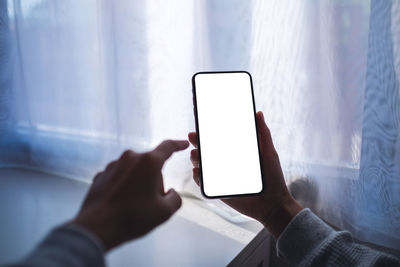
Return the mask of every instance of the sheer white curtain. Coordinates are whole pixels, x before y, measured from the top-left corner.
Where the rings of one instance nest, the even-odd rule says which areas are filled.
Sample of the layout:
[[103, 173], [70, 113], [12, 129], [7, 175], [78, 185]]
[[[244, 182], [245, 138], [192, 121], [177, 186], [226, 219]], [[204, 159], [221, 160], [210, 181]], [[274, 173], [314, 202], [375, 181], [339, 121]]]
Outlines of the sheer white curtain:
[[[273, 136], [288, 182], [305, 180], [307, 186], [302, 189], [312, 200], [314, 210], [333, 225], [352, 231], [357, 238], [399, 249], [400, 211], [400, 171], [398, 137], [399, 43], [399, 4], [395, 1], [319, 1], [253, 0], [164, 1], [148, 0], [123, 1], [91, 0], [80, 1], [36, 0], [10, 0], [1, 2], [1, 64], [0, 126], [1, 142], [0, 161], [3, 166], [24, 166], [87, 180], [124, 149], [131, 148], [142, 151], [149, 149], [165, 138], [186, 138], [187, 131], [194, 130], [191, 89], [191, 74], [204, 70], [247, 70], [253, 74], [257, 109], [263, 110]], [[187, 151], [177, 155], [165, 168], [167, 187], [174, 186], [181, 190], [194, 192]]]
[[[193, 19], [194, 3], [189, 1], [170, 2], [154, 1], [25, 1], [8, 1], [9, 27], [12, 41], [13, 83], [12, 125], [16, 144], [19, 148], [19, 156], [4, 158], [8, 163], [25, 165], [80, 178], [90, 178], [110, 160], [116, 158], [123, 149], [130, 148], [142, 151], [149, 149], [165, 138], [185, 138], [192, 122], [190, 79], [193, 69]], [[189, 163], [184, 167], [189, 171]], [[183, 179], [175, 179], [178, 183]], [[182, 173], [176, 176], [184, 177]]]

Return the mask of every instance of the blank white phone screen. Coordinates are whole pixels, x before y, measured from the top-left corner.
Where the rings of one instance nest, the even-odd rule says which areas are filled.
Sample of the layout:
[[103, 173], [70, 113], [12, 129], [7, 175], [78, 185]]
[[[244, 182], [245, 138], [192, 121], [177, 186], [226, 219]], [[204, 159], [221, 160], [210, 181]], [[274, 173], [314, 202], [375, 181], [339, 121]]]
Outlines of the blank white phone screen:
[[208, 197], [219, 197], [235, 195], [260, 193], [263, 189], [255, 119], [251, 80], [250, 74], [243, 72], [233, 72], [231, 73], [199, 73], [194, 76], [194, 82], [197, 113], [197, 123], [199, 136], [203, 193]]

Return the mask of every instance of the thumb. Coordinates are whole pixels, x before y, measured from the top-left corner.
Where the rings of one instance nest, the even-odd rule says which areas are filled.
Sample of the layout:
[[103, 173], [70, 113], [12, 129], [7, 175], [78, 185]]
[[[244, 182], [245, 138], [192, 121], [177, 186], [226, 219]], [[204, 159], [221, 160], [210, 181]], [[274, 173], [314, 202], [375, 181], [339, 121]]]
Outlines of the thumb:
[[275, 151], [270, 131], [265, 122], [264, 116], [262, 112], [260, 111], [256, 114], [257, 119], [257, 123], [259, 135], [261, 150], [262, 154], [265, 155]]
[[164, 202], [170, 212], [170, 216], [171, 215], [177, 211], [181, 206], [182, 202], [182, 200], [178, 193], [173, 189], [170, 189], [166, 194], [164, 197]]

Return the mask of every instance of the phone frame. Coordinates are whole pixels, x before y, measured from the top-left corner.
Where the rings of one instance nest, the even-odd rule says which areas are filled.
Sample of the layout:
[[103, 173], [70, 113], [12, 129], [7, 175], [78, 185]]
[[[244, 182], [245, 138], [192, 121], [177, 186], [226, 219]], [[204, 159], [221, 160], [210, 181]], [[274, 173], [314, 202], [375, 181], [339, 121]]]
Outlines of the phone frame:
[[[254, 93], [253, 86], [252, 77], [250, 73], [246, 71], [206, 71], [204, 72], [199, 72], [195, 73], [192, 77], [192, 88], [193, 100], [195, 123], [196, 131], [197, 135], [197, 139], [199, 158], [200, 180], [200, 186], [201, 192], [203, 196], [209, 199], [216, 199], [238, 197], [255, 196], [263, 193], [265, 189], [264, 174], [263, 170], [259, 138], [258, 134], [259, 132], [256, 117], [256, 111]], [[231, 195], [209, 196], [205, 193], [204, 188], [203, 181], [202, 166], [201, 153], [200, 134], [198, 120], [197, 104], [196, 91], [195, 77], [200, 74], [223, 74], [226, 73], [244, 73], [248, 75], [250, 79], [251, 97], [252, 95], [253, 110], [256, 132], [257, 143], [259, 160], [262, 184], [262, 188], [259, 192], [253, 193], [248, 193]]]

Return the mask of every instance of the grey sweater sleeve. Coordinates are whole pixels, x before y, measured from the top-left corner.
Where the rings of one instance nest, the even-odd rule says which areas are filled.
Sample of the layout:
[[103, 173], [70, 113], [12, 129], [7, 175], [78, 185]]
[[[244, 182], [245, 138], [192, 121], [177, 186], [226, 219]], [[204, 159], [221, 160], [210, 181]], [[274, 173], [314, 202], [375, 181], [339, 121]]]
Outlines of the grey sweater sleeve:
[[308, 209], [304, 209], [295, 216], [277, 240], [277, 247], [278, 255], [284, 257], [297, 266], [400, 266], [400, 260], [392, 256], [356, 243], [353, 240], [349, 232], [343, 231], [338, 232], [334, 230], [325, 223]]
[[53, 230], [35, 249], [25, 260], [9, 266], [18, 267], [46, 267], [50, 266], [55, 267], [73, 267], [96, 266], [101, 267], [105, 266], [104, 257], [104, 250], [100, 241], [96, 237], [79, 226], [73, 225], [64, 225]]

